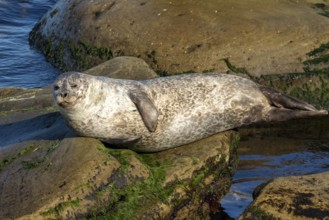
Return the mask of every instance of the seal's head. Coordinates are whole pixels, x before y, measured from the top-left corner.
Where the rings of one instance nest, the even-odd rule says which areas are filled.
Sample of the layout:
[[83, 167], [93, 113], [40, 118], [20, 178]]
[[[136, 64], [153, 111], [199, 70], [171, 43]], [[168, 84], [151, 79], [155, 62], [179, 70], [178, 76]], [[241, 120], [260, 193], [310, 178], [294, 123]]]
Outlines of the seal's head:
[[85, 97], [88, 89], [89, 85], [87, 81], [87, 75], [81, 73], [75, 72], [68, 72], [61, 74], [56, 80], [53, 85], [53, 94], [55, 101], [57, 105], [63, 108], [71, 108], [77, 104], [79, 100]]

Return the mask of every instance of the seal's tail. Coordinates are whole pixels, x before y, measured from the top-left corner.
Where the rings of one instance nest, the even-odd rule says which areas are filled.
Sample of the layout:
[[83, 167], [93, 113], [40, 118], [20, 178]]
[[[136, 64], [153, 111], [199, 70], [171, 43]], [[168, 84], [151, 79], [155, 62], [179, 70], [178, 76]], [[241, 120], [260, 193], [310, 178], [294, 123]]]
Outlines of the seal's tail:
[[279, 91], [269, 87], [263, 86], [258, 87], [268, 100], [271, 105], [273, 106], [268, 115], [265, 121], [283, 121], [291, 119], [318, 116], [328, 115], [328, 111], [324, 110], [318, 110], [313, 106], [305, 102], [299, 100], [290, 96], [286, 95]]

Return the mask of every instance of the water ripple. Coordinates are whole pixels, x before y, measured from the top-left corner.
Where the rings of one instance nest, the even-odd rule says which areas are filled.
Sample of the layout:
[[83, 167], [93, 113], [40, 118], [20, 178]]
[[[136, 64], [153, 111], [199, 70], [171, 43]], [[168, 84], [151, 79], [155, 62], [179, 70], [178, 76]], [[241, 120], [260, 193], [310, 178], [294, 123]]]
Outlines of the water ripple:
[[0, 87], [23, 87], [28, 88], [45, 86], [52, 82], [59, 73], [60, 71], [47, 62], [42, 54], [29, 46], [28, 37], [29, 33], [33, 27], [44, 14], [55, 4], [56, 0], [36, 0], [32, 1], [26, 0], [0, 0]]

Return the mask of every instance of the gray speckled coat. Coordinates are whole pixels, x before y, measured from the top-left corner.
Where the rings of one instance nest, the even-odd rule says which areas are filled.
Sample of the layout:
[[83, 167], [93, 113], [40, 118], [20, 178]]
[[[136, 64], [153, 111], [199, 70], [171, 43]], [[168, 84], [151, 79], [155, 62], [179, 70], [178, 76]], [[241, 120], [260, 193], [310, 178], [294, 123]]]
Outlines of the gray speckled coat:
[[[93, 76], [74, 72], [70, 72], [61, 75], [54, 84], [54, 97], [64, 118], [69, 126], [78, 134], [84, 136], [96, 137], [107, 143], [117, 145], [121, 144], [134, 150], [148, 152], [158, 151], [186, 144], [223, 131], [255, 122], [264, 121], [281, 120], [272, 115], [277, 112], [280, 117], [295, 111], [285, 109], [281, 112], [282, 106], [278, 105], [277, 96], [283, 96], [289, 101], [293, 100], [303, 107], [297, 112], [318, 112], [313, 107], [307, 104], [286, 96], [275, 90], [264, 89], [257, 84], [250, 80], [232, 75], [222, 74], [191, 74], [159, 78], [142, 81], [124, 80]], [[295, 114], [284, 119], [301, 117]], [[268, 99], [272, 94], [276, 95], [273, 100]]]

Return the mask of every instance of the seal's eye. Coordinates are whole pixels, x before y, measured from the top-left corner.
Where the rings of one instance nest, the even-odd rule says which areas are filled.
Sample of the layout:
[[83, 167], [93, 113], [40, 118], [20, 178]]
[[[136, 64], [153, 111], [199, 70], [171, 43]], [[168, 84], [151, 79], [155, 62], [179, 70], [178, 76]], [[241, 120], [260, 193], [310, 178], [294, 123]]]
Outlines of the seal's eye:
[[54, 90], [58, 90], [59, 88], [58, 84], [57, 86], [56, 84], [54, 87]]
[[77, 84], [74, 84], [70, 87], [73, 88], [77, 88]]

